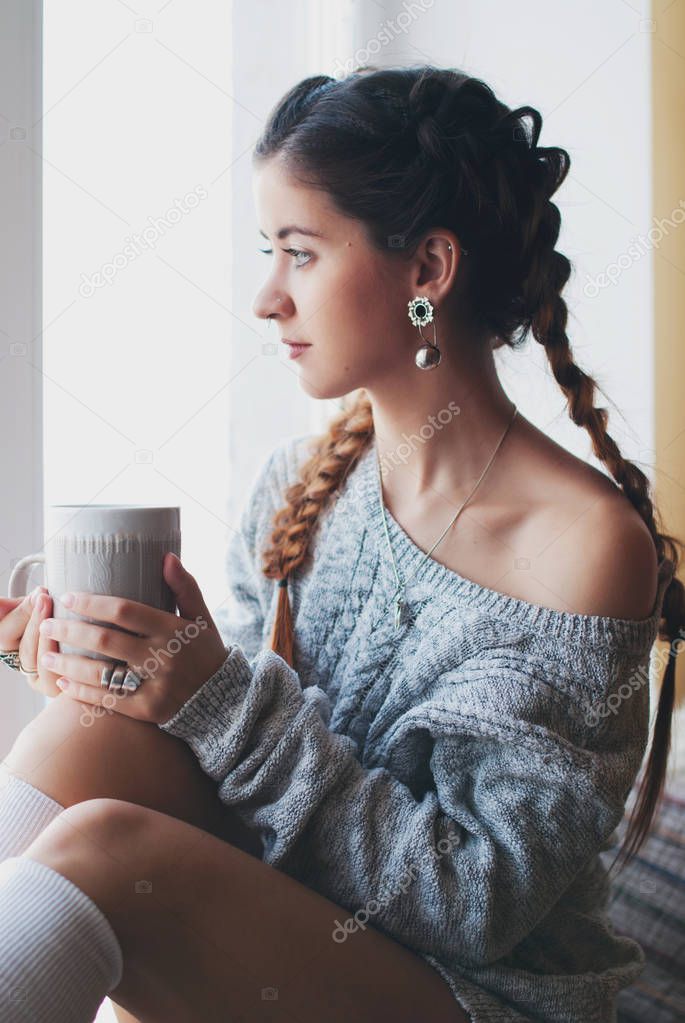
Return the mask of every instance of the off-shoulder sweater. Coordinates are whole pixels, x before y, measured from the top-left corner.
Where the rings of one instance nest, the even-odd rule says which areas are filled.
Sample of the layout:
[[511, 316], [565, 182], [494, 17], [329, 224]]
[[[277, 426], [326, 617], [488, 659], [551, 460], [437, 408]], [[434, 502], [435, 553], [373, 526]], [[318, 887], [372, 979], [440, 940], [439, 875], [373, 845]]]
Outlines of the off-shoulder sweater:
[[534, 1020], [546, 1023], [614, 1023], [616, 991], [637, 979], [646, 961], [640, 944], [614, 933], [606, 913], [610, 882], [598, 854], [612, 842], [645, 752], [649, 719], [649, 659], [673, 562], [662, 559], [653, 614], [640, 621], [567, 612], [539, 606], [478, 584], [425, 556], [386, 508], [389, 535], [401, 574], [407, 582], [404, 615], [396, 628], [393, 600], [396, 584], [383, 527], [375, 438], [366, 449], [315, 526], [310, 556], [289, 579], [296, 668], [267, 647], [278, 598], [277, 582], [263, 575], [260, 556], [288, 484], [295, 481], [316, 437], [305, 433], [279, 444], [259, 470], [225, 553], [228, 598], [213, 616], [227, 648], [225, 662], [160, 729], [185, 740], [225, 804], [262, 837], [263, 859], [342, 907], [330, 941], [355, 941], [355, 933], [370, 925], [412, 950], [439, 972], [474, 1023]]

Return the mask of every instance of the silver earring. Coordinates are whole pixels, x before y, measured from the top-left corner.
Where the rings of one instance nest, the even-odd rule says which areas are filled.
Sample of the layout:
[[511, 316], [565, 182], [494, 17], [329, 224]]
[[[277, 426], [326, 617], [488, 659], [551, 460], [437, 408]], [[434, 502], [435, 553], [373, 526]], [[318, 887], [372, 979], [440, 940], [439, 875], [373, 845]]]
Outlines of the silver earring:
[[[429, 370], [438, 366], [441, 360], [441, 353], [437, 345], [436, 329], [433, 317], [433, 306], [425, 296], [417, 296], [408, 303], [408, 314], [411, 321], [418, 328], [423, 344], [415, 354], [415, 362], [418, 368], [425, 370]], [[423, 337], [421, 327], [433, 322], [433, 343]]]

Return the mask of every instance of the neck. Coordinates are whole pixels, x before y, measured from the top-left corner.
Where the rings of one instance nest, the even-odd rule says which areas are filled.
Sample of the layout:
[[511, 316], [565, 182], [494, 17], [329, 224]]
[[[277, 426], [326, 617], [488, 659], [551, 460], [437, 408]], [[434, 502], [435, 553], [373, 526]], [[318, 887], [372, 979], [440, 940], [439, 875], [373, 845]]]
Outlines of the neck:
[[[396, 505], [438, 495], [458, 501], [467, 497], [477, 482], [514, 414], [513, 402], [507, 397], [497, 375], [491, 350], [470, 359], [464, 356], [457, 361], [443, 349], [441, 364], [429, 372], [418, 369], [411, 360], [394, 376], [387, 377], [376, 386], [365, 388], [373, 409], [374, 428], [385, 496]], [[486, 475], [492, 475], [500, 455], [499, 451]]]

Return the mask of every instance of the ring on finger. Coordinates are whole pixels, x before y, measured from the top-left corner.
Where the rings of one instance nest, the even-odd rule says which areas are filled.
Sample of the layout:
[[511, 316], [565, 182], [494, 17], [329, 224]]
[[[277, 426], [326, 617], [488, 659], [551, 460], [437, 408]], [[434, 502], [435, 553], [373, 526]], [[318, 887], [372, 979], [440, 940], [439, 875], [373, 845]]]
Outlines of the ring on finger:
[[110, 688], [110, 682], [116, 666], [114, 663], [109, 663], [102, 669], [100, 683], [102, 689], [109, 690]]
[[101, 672], [100, 683], [101, 688], [119, 694], [123, 693], [134, 692], [138, 689], [142, 682], [141, 677], [134, 672], [128, 665], [128, 663], [124, 662], [116, 664], [110, 663], [103, 667]]
[[127, 670], [127, 665], [121, 663], [116, 665], [112, 674], [109, 687], [110, 690], [117, 694], [121, 694], [123, 687], [123, 683]]

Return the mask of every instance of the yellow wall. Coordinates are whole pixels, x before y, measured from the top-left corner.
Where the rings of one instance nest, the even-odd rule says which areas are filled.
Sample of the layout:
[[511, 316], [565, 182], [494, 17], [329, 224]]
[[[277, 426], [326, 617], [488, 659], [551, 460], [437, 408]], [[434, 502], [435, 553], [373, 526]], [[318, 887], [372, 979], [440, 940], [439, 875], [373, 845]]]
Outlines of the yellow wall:
[[[655, 499], [662, 516], [662, 530], [685, 540], [685, 224], [676, 222], [655, 245], [653, 251], [654, 279], [655, 381]], [[655, 220], [685, 215], [685, 4], [679, 0], [652, 0], [652, 65], [653, 183], [652, 214]], [[677, 658], [677, 704], [685, 703], [685, 654], [684, 650]], [[685, 565], [681, 565], [680, 578], [685, 580]]]

